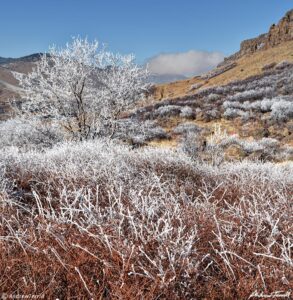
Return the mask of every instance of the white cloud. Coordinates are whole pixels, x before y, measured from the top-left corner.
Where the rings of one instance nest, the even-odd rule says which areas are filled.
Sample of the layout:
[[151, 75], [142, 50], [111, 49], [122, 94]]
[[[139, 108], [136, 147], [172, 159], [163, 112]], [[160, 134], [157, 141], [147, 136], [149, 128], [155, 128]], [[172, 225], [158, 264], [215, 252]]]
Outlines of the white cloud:
[[178, 53], [172, 53], [160, 54], [153, 57], [148, 60], [148, 65], [150, 73], [160, 74], [158, 75], [171, 74], [189, 76], [201, 74], [213, 68], [224, 59], [223, 53], [219, 52], [211, 52], [191, 50], [190, 51]]

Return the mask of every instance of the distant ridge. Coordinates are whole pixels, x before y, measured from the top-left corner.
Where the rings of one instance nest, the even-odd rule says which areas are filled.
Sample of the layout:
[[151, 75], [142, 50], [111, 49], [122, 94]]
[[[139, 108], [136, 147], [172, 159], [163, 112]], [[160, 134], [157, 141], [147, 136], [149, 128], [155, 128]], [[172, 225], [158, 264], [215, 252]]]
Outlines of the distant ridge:
[[35, 53], [30, 55], [29, 55], [18, 58], [8, 58], [0, 57], [0, 65], [9, 64], [9, 63], [24, 62], [34, 62], [38, 61], [43, 54], [44, 53]]

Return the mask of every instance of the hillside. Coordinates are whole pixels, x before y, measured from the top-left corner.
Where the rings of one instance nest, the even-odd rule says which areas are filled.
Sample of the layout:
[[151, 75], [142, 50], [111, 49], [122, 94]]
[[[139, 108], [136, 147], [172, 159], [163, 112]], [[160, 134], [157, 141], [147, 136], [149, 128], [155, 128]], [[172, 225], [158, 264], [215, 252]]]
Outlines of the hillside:
[[[153, 95], [148, 100], [145, 105], [133, 113], [132, 117], [147, 125], [140, 126], [150, 127], [143, 138], [137, 133], [132, 135], [130, 139], [134, 144], [147, 144], [165, 147], [175, 147], [197, 141], [201, 149], [201, 143], [208, 144], [211, 135], [220, 130], [226, 137], [227, 141], [223, 141], [223, 150], [229, 159], [251, 157], [280, 161], [293, 159], [293, 92], [293, 11], [289, 11], [277, 25], [271, 27], [269, 33], [242, 43], [240, 51], [229, 57], [215, 69], [203, 75], [185, 80], [155, 86]], [[274, 154], [263, 154], [271, 147]]]
[[25, 73], [26, 74], [31, 71], [34, 64], [39, 58], [41, 54], [37, 53], [31, 55], [19, 58], [6, 58], [0, 57], [0, 120], [7, 119], [10, 108], [9, 107], [9, 101], [14, 98], [19, 96], [21, 94], [21, 90], [18, 86], [17, 81], [14, 77], [12, 73], [13, 72]]
[[279, 63], [285, 60], [293, 63], [293, 40], [291, 41], [285, 42], [279, 45], [253, 54], [246, 55], [234, 61], [234, 67], [226, 71], [221, 73], [221, 67], [215, 69], [210, 74], [219, 71], [220, 74], [208, 79], [209, 74], [198, 76], [184, 80], [173, 82], [167, 84], [157, 85], [154, 96], [155, 100], [160, 100], [168, 98], [174, 98], [192, 94], [197, 90], [216, 85], [224, 85], [235, 80], [242, 80], [252, 76], [262, 74], [265, 66], [275, 63]]
[[293, 9], [292, 11], [287, 12], [277, 25], [273, 24], [267, 34], [263, 34], [256, 38], [243, 41], [240, 46], [240, 50], [236, 53], [225, 59], [217, 68], [206, 74], [185, 80], [173, 82], [166, 84], [158, 85], [155, 92], [154, 97], [157, 100], [168, 98], [173, 98], [183, 96], [194, 93], [194, 91], [216, 85], [224, 85], [235, 80], [242, 80], [251, 76], [262, 74], [265, 66], [275, 63], [279, 63], [285, 60], [293, 63]]

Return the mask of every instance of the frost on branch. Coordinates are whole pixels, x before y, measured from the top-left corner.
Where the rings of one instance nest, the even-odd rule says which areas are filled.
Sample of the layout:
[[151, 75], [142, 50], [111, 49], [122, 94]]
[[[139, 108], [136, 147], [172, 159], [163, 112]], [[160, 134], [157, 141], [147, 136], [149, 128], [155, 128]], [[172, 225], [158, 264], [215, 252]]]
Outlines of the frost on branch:
[[61, 123], [65, 130], [70, 133], [72, 139], [83, 140], [94, 138], [103, 135], [112, 135], [115, 130], [115, 124], [122, 111], [129, 109], [134, 103], [141, 99], [147, 91], [148, 85], [144, 82], [148, 72], [134, 64], [134, 55], [121, 55], [108, 52], [95, 41], [91, 43], [86, 39], [74, 38], [72, 42], [63, 49], [51, 48], [48, 54], [43, 55], [32, 72], [28, 75], [14, 73], [25, 93], [25, 98], [18, 109], [23, 115], [53, 122]]

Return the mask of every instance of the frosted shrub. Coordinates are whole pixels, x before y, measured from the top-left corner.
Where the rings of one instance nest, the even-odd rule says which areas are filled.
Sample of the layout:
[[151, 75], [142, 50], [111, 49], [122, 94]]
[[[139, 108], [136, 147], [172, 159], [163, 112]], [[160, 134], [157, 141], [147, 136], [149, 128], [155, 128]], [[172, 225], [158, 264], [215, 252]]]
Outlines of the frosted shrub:
[[214, 109], [210, 109], [205, 111], [204, 114], [205, 112], [205, 117], [207, 117], [209, 119], [216, 119], [220, 117], [220, 113], [215, 107]]
[[263, 99], [262, 101], [261, 99], [260, 106], [259, 104], [260, 109], [262, 112], [266, 112], [270, 111], [272, 106], [274, 102], [274, 100], [272, 99]]
[[225, 110], [224, 116], [229, 117], [234, 117], [242, 115], [242, 110], [247, 111], [251, 110], [258, 111], [263, 113], [267, 112], [272, 111], [271, 116], [276, 120], [286, 120], [292, 117], [292, 111], [293, 103], [288, 97], [284, 96], [282, 97], [278, 97], [271, 99], [266, 98], [262, 100], [258, 100], [253, 102], [246, 101], [242, 103], [238, 101], [225, 101], [223, 104], [223, 108], [227, 110]]
[[154, 139], [164, 139], [168, 137], [168, 136], [165, 130], [160, 126], [156, 126], [158, 125], [154, 126], [148, 127], [143, 128], [143, 136], [144, 136], [146, 141], [148, 141]]
[[228, 108], [233, 109], [241, 109], [245, 111], [252, 110], [258, 111], [263, 113], [271, 111], [271, 108], [272, 104], [277, 100], [273, 99], [262, 99], [264, 100], [259, 100], [251, 102], [247, 101], [241, 103], [238, 101], [225, 101], [223, 104], [223, 108], [228, 109]]
[[219, 144], [220, 146], [225, 148], [231, 145], [239, 145], [245, 152], [250, 153], [263, 150], [270, 151], [278, 146], [279, 146], [279, 142], [275, 139], [271, 138], [262, 138], [261, 140], [257, 141], [252, 141], [241, 139], [236, 135], [232, 135], [222, 139], [222, 140]]
[[270, 70], [276, 66], [276, 63], [274, 62], [272, 63], [266, 64], [262, 67], [262, 71], [266, 71]]
[[22, 148], [33, 148], [50, 147], [59, 142], [65, 139], [65, 135], [59, 127], [59, 126], [52, 124], [48, 124], [34, 120], [29, 120], [16, 118], [7, 120], [0, 123], [0, 139], [1, 147], [14, 146]]
[[221, 97], [217, 94], [212, 94], [214, 93], [210, 94], [209, 94], [207, 98], [208, 100], [209, 101], [213, 101], [211, 102], [219, 100]]
[[280, 145], [279, 141], [273, 138], [262, 138], [259, 142], [262, 147], [267, 148], [274, 148]]
[[193, 118], [194, 116], [194, 114], [192, 108], [188, 106], [185, 106], [181, 108], [180, 117], [185, 118]]
[[203, 147], [202, 140], [196, 131], [186, 131], [182, 141], [180, 145], [180, 150], [182, 151], [194, 160], [199, 158], [200, 154], [203, 150]]
[[200, 132], [202, 129], [195, 124], [193, 123], [182, 123], [175, 127], [173, 131], [176, 134], [196, 133]]
[[227, 98], [228, 101], [237, 101], [254, 100], [265, 97], [272, 96], [273, 96], [274, 89], [271, 87], [265, 87], [267, 88], [262, 88], [254, 90], [246, 90], [243, 92], [236, 93], [236, 94]]
[[197, 92], [196, 95], [201, 97], [206, 96], [208, 96], [210, 94], [217, 94], [221, 95], [229, 92], [230, 90], [230, 86], [226, 85], [228, 86], [213, 86], [205, 88], [202, 89]]
[[177, 105], [164, 105], [166, 106], [161, 106], [157, 109], [155, 113], [159, 116], [162, 117], [172, 116], [179, 115], [181, 111], [181, 107]]
[[293, 118], [293, 101], [289, 101], [281, 100], [274, 103], [271, 108], [272, 110], [271, 115], [273, 119], [280, 121], [286, 121], [292, 118]]
[[242, 108], [242, 104], [238, 101], [230, 101], [226, 100], [223, 104], [223, 108], [226, 109], [227, 109], [230, 108], [228, 109]]
[[259, 153], [262, 159], [271, 159], [276, 158], [284, 152], [285, 150], [282, 149], [278, 140], [271, 138], [263, 138], [259, 140], [250, 140], [242, 139], [237, 135], [228, 135], [226, 131], [223, 131], [220, 127], [216, 127], [213, 134], [207, 139], [207, 153], [210, 152], [210, 154], [214, 153], [214, 155], [219, 155], [219, 158], [226, 149], [231, 146], [237, 146], [247, 155], [249, 155], [256, 152]]
[[244, 151], [250, 154], [251, 153], [263, 150], [265, 148], [259, 142], [255, 141], [238, 140], [238, 144], [241, 146]]
[[208, 72], [202, 75], [201, 76], [202, 79], [209, 79], [217, 76], [237, 66], [238, 65], [234, 62], [230, 63], [229, 63], [222, 65], [222, 66]]
[[117, 139], [127, 141], [139, 145], [143, 145], [147, 141], [154, 139], [163, 139], [168, 137], [165, 131], [162, 127], [158, 126], [156, 122], [148, 120], [144, 122], [140, 121], [136, 119], [123, 119], [117, 122], [117, 126], [116, 131], [113, 137]]
[[197, 83], [192, 85], [191, 85], [189, 89], [189, 91], [192, 91], [201, 87], [202, 85], [203, 87], [203, 83]]
[[246, 112], [240, 109], [232, 108], [227, 108], [224, 113], [224, 117], [229, 118], [235, 118], [239, 116], [245, 119], [249, 118], [249, 112]]
[[[230, 138], [222, 141], [221, 146], [225, 148], [226, 147], [230, 145], [238, 145], [247, 155], [257, 152], [262, 154], [263, 159], [271, 159], [275, 157], [277, 153], [277, 152], [276, 152], [279, 147], [279, 143], [276, 139], [270, 138], [263, 138], [260, 140], [247, 140], [241, 139], [237, 136], [233, 136]], [[279, 150], [278, 152], [281, 153], [283, 151]]]
[[288, 160], [293, 161], [293, 147], [288, 146], [284, 146], [286, 147], [283, 147], [282, 151], [279, 151], [276, 155], [277, 159], [288, 161]]

